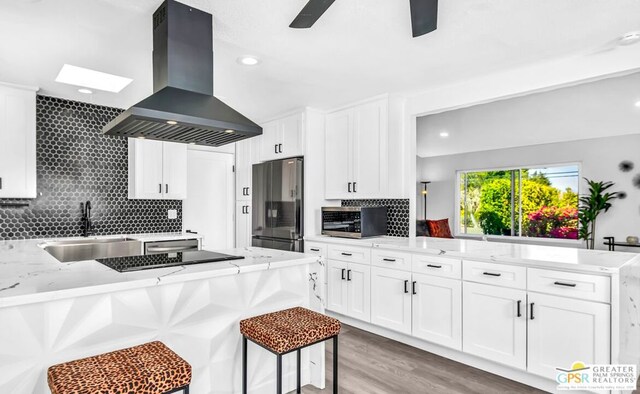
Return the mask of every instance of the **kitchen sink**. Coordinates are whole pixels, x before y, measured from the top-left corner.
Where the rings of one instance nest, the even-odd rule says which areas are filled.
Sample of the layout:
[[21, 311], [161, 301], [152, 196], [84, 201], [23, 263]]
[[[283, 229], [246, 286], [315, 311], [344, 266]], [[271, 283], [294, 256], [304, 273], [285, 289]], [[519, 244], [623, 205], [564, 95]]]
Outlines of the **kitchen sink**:
[[40, 245], [46, 251], [61, 262], [70, 262], [114, 257], [135, 256], [142, 254], [142, 243], [141, 241], [123, 237], [115, 238], [83, 239], [52, 241], [47, 241]]

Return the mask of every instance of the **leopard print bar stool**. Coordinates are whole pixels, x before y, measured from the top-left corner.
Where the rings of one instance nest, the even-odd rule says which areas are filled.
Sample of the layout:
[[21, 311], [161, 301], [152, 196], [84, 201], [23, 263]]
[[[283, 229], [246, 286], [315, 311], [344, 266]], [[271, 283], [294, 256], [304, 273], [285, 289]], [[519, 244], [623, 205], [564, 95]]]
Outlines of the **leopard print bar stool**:
[[48, 370], [48, 383], [52, 394], [163, 394], [182, 392], [188, 394], [192, 375], [191, 366], [185, 361], [161, 342], [156, 341], [141, 345], [104, 354], [52, 366]]
[[273, 353], [277, 356], [277, 393], [282, 394], [282, 355], [297, 351], [297, 393], [301, 393], [301, 349], [333, 338], [333, 392], [338, 393], [338, 337], [341, 326], [340, 321], [301, 307], [293, 308], [246, 319], [240, 322], [240, 330], [243, 337], [242, 348], [243, 352], [242, 361], [242, 380], [243, 394], [247, 394], [247, 345], [248, 339]]

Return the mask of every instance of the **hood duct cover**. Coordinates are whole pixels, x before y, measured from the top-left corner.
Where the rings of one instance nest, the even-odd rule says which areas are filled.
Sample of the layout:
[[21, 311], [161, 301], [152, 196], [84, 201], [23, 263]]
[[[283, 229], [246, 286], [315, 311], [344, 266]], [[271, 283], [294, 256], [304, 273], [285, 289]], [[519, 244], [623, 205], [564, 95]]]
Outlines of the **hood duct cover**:
[[261, 127], [213, 96], [213, 46], [212, 15], [190, 7], [173, 0], [166, 0], [153, 15], [154, 36], [153, 67], [154, 93], [121, 114], [103, 128], [103, 133], [111, 135], [143, 138], [183, 143], [194, 143], [199, 145], [220, 146], [262, 134]]

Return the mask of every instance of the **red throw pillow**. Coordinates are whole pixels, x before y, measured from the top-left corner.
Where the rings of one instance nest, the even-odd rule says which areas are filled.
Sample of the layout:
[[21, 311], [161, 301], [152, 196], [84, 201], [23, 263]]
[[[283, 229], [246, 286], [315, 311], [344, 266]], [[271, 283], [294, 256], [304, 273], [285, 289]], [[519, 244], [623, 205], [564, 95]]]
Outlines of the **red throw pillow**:
[[440, 238], [453, 238], [449, 226], [448, 219], [443, 219], [439, 220], [428, 220], [426, 221], [430, 236]]

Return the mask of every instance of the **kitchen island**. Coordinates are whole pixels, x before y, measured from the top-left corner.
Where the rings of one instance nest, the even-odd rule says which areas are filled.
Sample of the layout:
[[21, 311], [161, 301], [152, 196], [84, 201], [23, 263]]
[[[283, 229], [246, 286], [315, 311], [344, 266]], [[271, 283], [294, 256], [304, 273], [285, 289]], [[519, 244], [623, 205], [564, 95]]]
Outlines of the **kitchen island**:
[[[245, 257], [238, 260], [121, 273], [92, 260], [61, 264], [39, 246], [42, 240], [0, 241], [0, 378], [0, 393], [48, 393], [45, 370], [53, 364], [102, 353], [154, 340], [161, 340], [193, 366], [192, 393], [241, 392], [241, 339], [238, 322], [244, 318], [295, 306], [301, 306], [323, 312], [321, 287], [315, 285], [321, 273], [322, 261], [317, 256], [258, 248], [231, 249], [218, 252]], [[254, 392], [273, 392], [275, 385], [275, 356], [256, 346], [249, 346], [249, 387]], [[320, 344], [303, 351], [302, 383], [324, 387], [324, 345]], [[283, 361], [284, 389], [295, 389], [295, 355]]]

